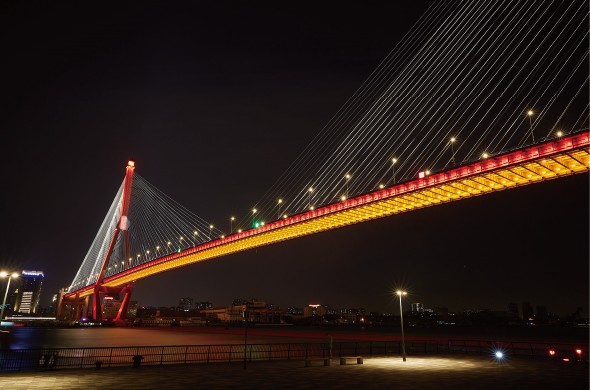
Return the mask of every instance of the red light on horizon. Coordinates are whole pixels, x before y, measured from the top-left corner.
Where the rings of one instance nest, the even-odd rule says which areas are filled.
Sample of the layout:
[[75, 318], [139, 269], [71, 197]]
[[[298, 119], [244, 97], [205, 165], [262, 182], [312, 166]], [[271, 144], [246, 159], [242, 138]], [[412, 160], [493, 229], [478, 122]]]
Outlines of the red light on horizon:
[[135, 162], [131, 160], [129, 160], [128, 163], [128, 167], [135, 167]]
[[568, 358], [563, 358], [564, 363], [565, 362], [569, 362], [571, 360]]
[[579, 349], [579, 348], [575, 350], [576, 354], [581, 355], [583, 351], [581, 350], [583, 349]]
[[556, 351], [554, 350], [550, 350], [548, 351], [549, 355], [554, 356], [556, 353]]

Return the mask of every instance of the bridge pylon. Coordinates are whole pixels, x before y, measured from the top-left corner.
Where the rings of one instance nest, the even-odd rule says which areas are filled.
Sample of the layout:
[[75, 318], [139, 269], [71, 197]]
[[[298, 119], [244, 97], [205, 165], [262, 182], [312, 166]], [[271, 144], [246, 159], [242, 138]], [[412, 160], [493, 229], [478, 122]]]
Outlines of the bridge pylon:
[[128, 216], [135, 165], [135, 162], [130, 160], [127, 165], [123, 188], [123, 194], [121, 198], [121, 214], [115, 229], [112, 234], [109, 247], [105, 256], [96, 282], [93, 288], [92, 311], [92, 316], [95, 321], [100, 321], [103, 319], [102, 315], [101, 292], [108, 295], [119, 294], [124, 294], [121, 306], [115, 320], [124, 320], [133, 288], [132, 283], [121, 287], [109, 287], [103, 286], [104, 276], [119, 234], [123, 235], [126, 259], [129, 257], [129, 239], [127, 231], [128, 229]]

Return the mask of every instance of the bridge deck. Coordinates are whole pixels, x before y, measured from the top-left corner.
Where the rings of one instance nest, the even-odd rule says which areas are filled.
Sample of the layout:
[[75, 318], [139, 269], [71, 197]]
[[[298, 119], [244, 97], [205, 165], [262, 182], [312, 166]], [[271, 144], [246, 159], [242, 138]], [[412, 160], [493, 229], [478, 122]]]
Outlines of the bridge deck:
[[[258, 228], [235, 234], [156, 259], [106, 278], [104, 286], [118, 286], [178, 267], [278, 242], [412, 210], [539, 182], [587, 171], [590, 165], [590, 156], [588, 151], [590, 136], [588, 132], [577, 134], [496, 156], [480, 161], [386, 188], [270, 223]], [[84, 296], [92, 294], [92, 285], [67, 294]]]

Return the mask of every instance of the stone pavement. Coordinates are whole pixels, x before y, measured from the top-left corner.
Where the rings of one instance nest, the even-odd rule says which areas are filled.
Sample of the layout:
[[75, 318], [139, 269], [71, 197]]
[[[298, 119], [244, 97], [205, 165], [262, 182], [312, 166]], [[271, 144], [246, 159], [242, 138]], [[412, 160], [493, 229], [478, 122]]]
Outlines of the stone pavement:
[[454, 356], [414, 357], [410, 356], [405, 364], [400, 358], [366, 358], [363, 365], [352, 364], [340, 367], [338, 359], [332, 359], [332, 366], [324, 367], [321, 362], [314, 362], [313, 367], [304, 367], [304, 361], [250, 362], [245, 371], [242, 364], [234, 363], [199, 364], [166, 366], [143, 366], [139, 368], [121, 368], [81, 369], [11, 373], [0, 373], [0, 390], [50, 389], [144, 389], [315, 389], [319, 388], [334, 389], [488, 389], [589, 389], [589, 363], [526, 359], [507, 359], [501, 363], [483, 356]]

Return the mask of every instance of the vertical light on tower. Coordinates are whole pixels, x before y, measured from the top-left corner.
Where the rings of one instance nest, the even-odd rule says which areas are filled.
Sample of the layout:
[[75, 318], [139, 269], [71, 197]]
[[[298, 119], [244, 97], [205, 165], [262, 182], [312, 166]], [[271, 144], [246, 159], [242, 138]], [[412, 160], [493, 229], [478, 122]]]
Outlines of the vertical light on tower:
[[6, 305], [7, 295], [9, 290], [10, 284], [12, 278], [16, 278], [20, 275], [17, 273], [9, 273], [5, 271], [1, 271], [3, 272], [0, 272], [0, 277], [4, 278], [8, 276], [7, 286], [6, 289], [2, 305], [2, 307], [0, 310], [0, 321], [1, 321], [4, 315], [5, 305]]
[[402, 296], [408, 295], [407, 294], [407, 292], [401, 290], [397, 290], [396, 293], [399, 297], [400, 314], [401, 330], [402, 353], [403, 360], [405, 363], [406, 359], [405, 341], [404, 332], [403, 314], [402, 301]]

